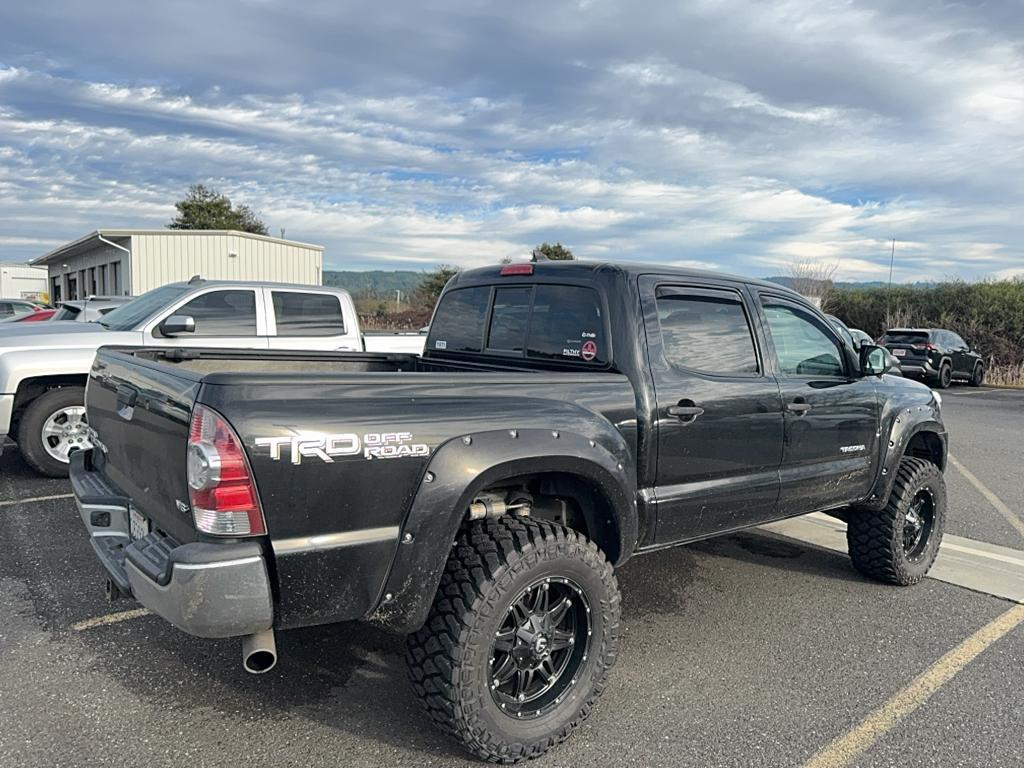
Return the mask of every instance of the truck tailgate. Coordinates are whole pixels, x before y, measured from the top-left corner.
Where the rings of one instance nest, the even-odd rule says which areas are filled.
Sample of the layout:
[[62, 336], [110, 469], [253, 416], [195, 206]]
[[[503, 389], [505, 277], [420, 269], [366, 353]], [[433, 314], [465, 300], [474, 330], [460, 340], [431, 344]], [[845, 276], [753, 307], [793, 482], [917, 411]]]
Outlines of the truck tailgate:
[[186, 475], [186, 459], [190, 414], [200, 386], [200, 378], [186, 370], [157, 365], [113, 350], [100, 349], [91, 370], [86, 397], [87, 420], [94, 434], [93, 467], [130, 499], [134, 508], [150, 520], [151, 524], [183, 543], [197, 540], [197, 535], [188, 507], [189, 496]]

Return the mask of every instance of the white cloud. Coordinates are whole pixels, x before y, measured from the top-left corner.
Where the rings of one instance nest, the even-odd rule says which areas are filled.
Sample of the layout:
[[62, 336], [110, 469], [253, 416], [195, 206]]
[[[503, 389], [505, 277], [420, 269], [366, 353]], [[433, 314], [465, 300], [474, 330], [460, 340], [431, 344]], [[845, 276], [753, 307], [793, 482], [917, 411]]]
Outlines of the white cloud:
[[[1024, 227], [1018, 209], [1024, 194], [1024, 60], [1019, 19], [996, 4], [970, 11], [909, 1], [895, 10], [848, 4], [727, 2], [685, 4], [592, 2], [573, 8], [529, 1], [467, 12], [455, 1], [439, 16], [416, 5], [351, 7], [342, 17], [334, 3], [254, 2], [241, 22], [220, 3], [205, 3], [203, 28], [181, 32], [189, 8], [146, 7], [125, 18], [114, 0], [101, 0], [87, 9], [70, 3], [63, 12], [75, 36], [39, 21], [32, 5], [13, 10], [0, 32], [0, 103], [0, 245], [5, 260], [32, 257], [57, 240], [103, 226], [162, 226], [173, 214], [171, 203], [192, 181], [208, 182], [261, 210], [273, 232], [326, 244], [328, 264], [339, 267], [473, 265], [524, 254], [540, 240], [560, 240], [585, 257], [659, 261], [764, 275], [805, 257], [839, 261], [838, 277], [874, 279], [888, 271], [890, 238], [897, 238], [896, 279], [1011, 274], [1024, 260]], [[110, 23], [121, 24], [114, 46]]]

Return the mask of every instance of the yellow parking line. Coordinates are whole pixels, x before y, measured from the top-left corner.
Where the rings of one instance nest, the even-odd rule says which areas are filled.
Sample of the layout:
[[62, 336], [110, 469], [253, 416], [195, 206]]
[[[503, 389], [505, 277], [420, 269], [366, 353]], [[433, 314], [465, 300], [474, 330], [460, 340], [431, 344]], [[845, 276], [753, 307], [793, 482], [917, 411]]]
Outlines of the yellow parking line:
[[121, 622], [149, 615], [152, 613], [146, 608], [138, 608], [101, 616], [81, 621], [73, 624], [71, 628], [76, 631], [81, 631], [97, 627]]
[[62, 494], [25, 498], [16, 500], [8, 500], [0, 501], [0, 507], [13, 506], [26, 503], [72, 498], [74, 494], [68, 493]]
[[951, 454], [948, 457], [950, 463], [969, 481], [986, 499], [1020, 534], [1024, 537], [1024, 521], [1017, 515], [994, 493], [985, 486], [982, 482]]
[[941, 658], [888, 701], [873, 712], [852, 730], [832, 742], [816, 754], [805, 764], [804, 768], [839, 768], [848, 764], [870, 747], [902, 720], [923, 705], [929, 698], [980, 654], [1016, 627], [1024, 623], [1024, 605], [1017, 605], [983, 627]]

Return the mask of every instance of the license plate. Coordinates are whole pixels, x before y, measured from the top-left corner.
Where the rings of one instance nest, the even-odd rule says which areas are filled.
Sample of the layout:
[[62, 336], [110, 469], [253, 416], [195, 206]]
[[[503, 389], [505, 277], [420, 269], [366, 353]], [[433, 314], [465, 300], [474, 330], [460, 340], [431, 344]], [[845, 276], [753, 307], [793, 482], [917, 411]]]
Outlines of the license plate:
[[129, 514], [130, 536], [132, 540], [142, 539], [149, 534], [150, 530], [149, 520], [133, 508], [129, 508]]
[[893, 352], [894, 356], [899, 357], [905, 357], [907, 353], [907, 350], [903, 349], [894, 349]]

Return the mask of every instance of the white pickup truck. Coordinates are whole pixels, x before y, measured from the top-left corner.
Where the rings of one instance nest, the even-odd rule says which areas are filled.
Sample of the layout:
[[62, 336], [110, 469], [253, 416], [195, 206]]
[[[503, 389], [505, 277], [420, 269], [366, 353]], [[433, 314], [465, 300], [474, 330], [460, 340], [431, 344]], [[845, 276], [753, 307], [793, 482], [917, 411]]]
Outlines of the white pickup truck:
[[52, 476], [67, 476], [70, 453], [91, 446], [84, 418], [84, 388], [96, 350], [102, 346], [175, 346], [289, 350], [350, 351], [421, 353], [425, 336], [418, 333], [362, 335], [351, 295], [340, 289], [314, 286], [234, 281], [209, 281], [196, 278], [188, 282], [169, 284], [148, 292], [92, 322], [49, 322], [0, 326], [0, 431], [17, 442], [26, 461], [38, 472]]

